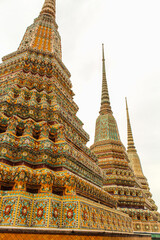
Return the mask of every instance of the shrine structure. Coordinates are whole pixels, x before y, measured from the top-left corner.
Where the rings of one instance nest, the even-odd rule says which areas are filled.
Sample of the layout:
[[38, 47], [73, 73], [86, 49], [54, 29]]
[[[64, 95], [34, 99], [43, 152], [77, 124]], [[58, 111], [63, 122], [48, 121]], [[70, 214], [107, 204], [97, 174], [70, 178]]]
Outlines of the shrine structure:
[[[107, 184], [113, 182], [106, 178], [107, 173], [99, 162], [97, 158], [86, 145], [89, 139], [88, 134], [84, 131], [82, 122], [76, 115], [79, 108], [74, 101], [70, 73], [62, 61], [61, 40], [55, 18], [56, 12], [56, 0], [45, 0], [42, 10], [32, 25], [28, 27], [17, 51], [3, 57], [0, 67], [0, 235], [2, 239], [12, 239], [17, 240], [28, 239], [76, 239], [87, 240], [115, 239], [151, 239], [150, 235], [135, 235], [133, 222], [127, 211], [120, 211], [118, 206], [126, 204], [117, 194], [112, 194], [115, 190], [109, 189]], [[145, 198], [133, 172], [130, 167], [126, 152], [119, 139], [118, 130], [111, 132], [112, 140], [117, 142], [118, 154], [115, 169], [120, 160], [123, 166], [126, 177], [121, 178], [122, 192], [125, 185], [130, 192], [136, 184], [138, 201], [126, 200], [132, 206], [152, 206], [151, 202], [142, 204]], [[104, 80], [104, 103], [101, 110], [102, 114], [106, 112], [104, 105], [108, 106], [105, 101], [106, 82]], [[156, 231], [157, 223], [154, 218], [150, 227]], [[110, 117], [112, 122], [111, 108], [109, 106]], [[113, 120], [113, 131], [116, 126]], [[110, 176], [114, 179], [114, 171]]]
[[152, 200], [147, 181], [143, 174], [140, 161], [134, 145], [130, 122], [129, 118], [128, 107], [127, 108], [128, 136], [128, 151], [126, 152], [125, 148], [122, 143], [120, 139], [119, 133], [116, 121], [113, 115], [111, 108], [106, 76], [105, 62], [104, 51], [104, 45], [103, 47], [103, 58], [102, 63], [103, 69], [102, 90], [101, 105], [99, 115], [96, 122], [95, 137], [94, 143], [91, 147], [91, 151], [97, 156], [99, 165], [103, 170], [104, 176], [103, 185], [105, 190], [117, 199], [118, 203], [118, 209], [128, 214], [132, 218], [133, 222], [133, 227], [135, 232], [160, 232], [159, 213], [157, 212], [157, 208], [153, 200]]

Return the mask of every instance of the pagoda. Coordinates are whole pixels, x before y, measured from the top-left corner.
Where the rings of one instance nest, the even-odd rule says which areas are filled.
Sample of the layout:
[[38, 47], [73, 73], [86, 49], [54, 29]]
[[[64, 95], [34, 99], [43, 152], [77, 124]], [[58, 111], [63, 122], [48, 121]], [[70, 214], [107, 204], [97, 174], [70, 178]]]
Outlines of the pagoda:
[[[32, 25], [28, 27], [17, 51], [3, 57], [0, 67], [0, 199], [0, 235], [4, 239], [49, 239], [68, 239], [67, 233], [74, 234], [74, 231], [79, 232], [76, 239], [93, 239], [91, 236], [87, 238], [79, 236], [82, 232], [103, 234], [114, 233], [131, 238], [133, 231], [132, 219], [127, 214], [117, 210], [117, 196], [115, 197], [103, 188], [104, 178], [104, 172], [98, 164], [98, 160], [86, 145], [89, 139], [88, 134], [84, 131], [82, 122], [76, 115], [79, 108], [74, 101], [70, 73], [62, 61], [61, 39], [55, 17], [56, 13], [56, 0], [45, 0], [41, 12]], [[131, 175], [129, 181], [132, 186], [134, 185], [131, 179], [133, 174], [125, 160], [124, 164]], [[45, 233], [58, 233], [62, 235], [53, 236], [43, 235], [41, 230]], [[121, 157], [125, 159], [123, 146], [119, 145]]]
[[[95, 137], [94, 142], [90, 149], [97, 156], [99, 165], [103, 170], [104, 175], [103, 182], [103, 189], [109, 193], [117, 199], [118, 203], [118, 209], [128, 214], [132, 218], [133, 222], [134, 231], [139, 232], [160, 232], [160, 225], [158, 221], [157, 212], [157, 208], [154, 202], [151, 198], [147, 181], [142, 172], [139, 159], [134, 146], [132, 137], [130, 123], [128, 126], [128, 151], [126, 152], [125, 148], [121, 142], [118, 129], [117, 124], [112, 112], [109, 95], [106, 76], [105, 62], [104, 51], [104, 44], [102, 54], [103, 54], [102, 65], [102, 88], [101, 105], [99, 115], [96, 121]], [[127, 110], [128, 122], [129, 124], [129, 116]]]
[[[160, 222], [160, 215], [157, 211], [158, 209], [156, 205], [154, 200], [152, 198], [152, 194], [151, 194], [148, 182], [145, 176], [144, 176], [141, 164], [140, 159], [137, 152], [134, 142], [131, 125], [128, 108], [127, 99], [126, 100], [126, 104], [127, 122], [127, 139], [128, 144], [127, 149], [127, 153], [130, 163], [131, 166], [135, 175], [141, 186], [147, 198], [150, 202], [152, 205], [152, 209], [151, 216], [156, 219], [157, 218], [157, 221]], [[143, 212], [142, 211], [140, 215], [142, 216]], [[142, 226], [139, 227], [142, 228]], [[156, 218], [155, 217], [156, 215]], [[160, 232], [160, 229], [159, 230]]]

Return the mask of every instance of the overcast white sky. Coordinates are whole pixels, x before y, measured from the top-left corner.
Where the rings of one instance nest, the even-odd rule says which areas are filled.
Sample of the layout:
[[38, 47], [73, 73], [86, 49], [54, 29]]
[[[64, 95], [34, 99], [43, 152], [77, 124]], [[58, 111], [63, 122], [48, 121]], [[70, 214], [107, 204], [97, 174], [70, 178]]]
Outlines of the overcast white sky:
[[[102, 41], [105, 45], [106, 65], [109, 90], [112, 109], [118, 125], [122, 142], [126, 145], [127, 134], [125, 104], [125, 97], [127, 95], [133, 133], [135, 142], [142, 164], [144, 174], [148, 179], [153, 197], [160, 209], [160, 32], [159, 28], [160, 24], [160, 0], [57, 0], [57, 22], [59, 26], [59, 31], [62, 38], [63, 62], [72, 74], [71, 80], [75, 94], [75, 101], [78, 105], [80, 109], [78, 113], [79, 118], [84, 122], [84, 128], [89, 133], [91, 140], [88, 145], [89, 146], [93, 143], [94, 139], [95, 122], [100, 108], [101, 86], [101, 47]], [[16, 50], [22, 38], [27, 26], [29, 26], [38, 15], [45, 0], [0, 0], [0, 58], [7, 54]]]

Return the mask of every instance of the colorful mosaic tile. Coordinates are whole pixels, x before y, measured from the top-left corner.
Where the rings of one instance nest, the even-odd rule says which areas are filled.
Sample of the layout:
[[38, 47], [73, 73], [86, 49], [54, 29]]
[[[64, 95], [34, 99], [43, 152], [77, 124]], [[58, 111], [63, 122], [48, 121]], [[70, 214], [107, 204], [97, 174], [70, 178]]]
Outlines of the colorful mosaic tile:
[[18, 226], [24, 226], [29, 227], [30, 222], [30, 218], [32, 203], [32, 199], [28, 199], [23, 197], [20, 197], [19, 202], [19, 206], [17, 215], [16, 224]]
[[80, 203], [80, 210], [81, 208], [80, 213], [81, 213], [80, 216], [81, 225], [79, 226], [82, 228], [89, 228], [90, 226], [90, 210], [89, 205], [82, 203]]
[[78, 202], [63, 202], [63, 206], [62, 221], [62, 226], [66, 228], [78, 228]]
[[53, 227], [57, 228], [60, 227], [61, 210], [61, 202], [59, 201], [51, 200], [50, 216], [49, 219], [50, 217], [50, 225], [48, 226]]
[[1, 225], [6, 226], [6, 225], [9, 226], [13, 226], [15, 217], [17, 204], [18, 200], [18, 197], [7, 197], [9, 198], [5, 197], [7, 198], [3, 198], [2, 207], [1, 216], [2, 222], [1, 220]]
[[99, 221], [100, 219], [99, 218], [100, 216], [98, 212], [98, 208], [94, 208], [90, 207], [90, 227], [94, 229], [99, 229]]
[[32, 220], [32, 226], [41, 227], [47, 227], [48, 215], [48, 210], [49, 200], [43, 199], [38, 200], [40, 199], [36, 200], [34, 200], [34, 208], [33, 212], [34, 212]]

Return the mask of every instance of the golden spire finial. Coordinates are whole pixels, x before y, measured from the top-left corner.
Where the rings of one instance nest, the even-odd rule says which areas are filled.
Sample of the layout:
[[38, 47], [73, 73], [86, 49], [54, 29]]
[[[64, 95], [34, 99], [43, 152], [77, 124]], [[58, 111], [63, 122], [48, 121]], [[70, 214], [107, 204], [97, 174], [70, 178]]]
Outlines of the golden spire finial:
[[105, 60], [104, 48], [104, 44], [102, 44], [102, 58], [103, 56], [102, 61], [102, 75], [103, 73], [102, 78], [102, 90], [101, 103], [100, 114], [103, 115], [109, 112], [112, 112], [111, 109], [109, 96], [107, 83], [106, 76]]
[[55, 19], [56, 5], [55, 7], [56, 3], [56, 0], [45, 0], [44, 4], [41, 11], [40, 15], [46, 15], [54, 19]]
[[128, 135], [127, 133], [128, 143], [127, 151], [131, 150], [132, 151], [136, 151], [133, 138], [132, 130], [129, 116], [128, 106], [127, 102], [127, 98], [125, 98], [126, 103], [126, 107], [127, 119], [127, 129]]

